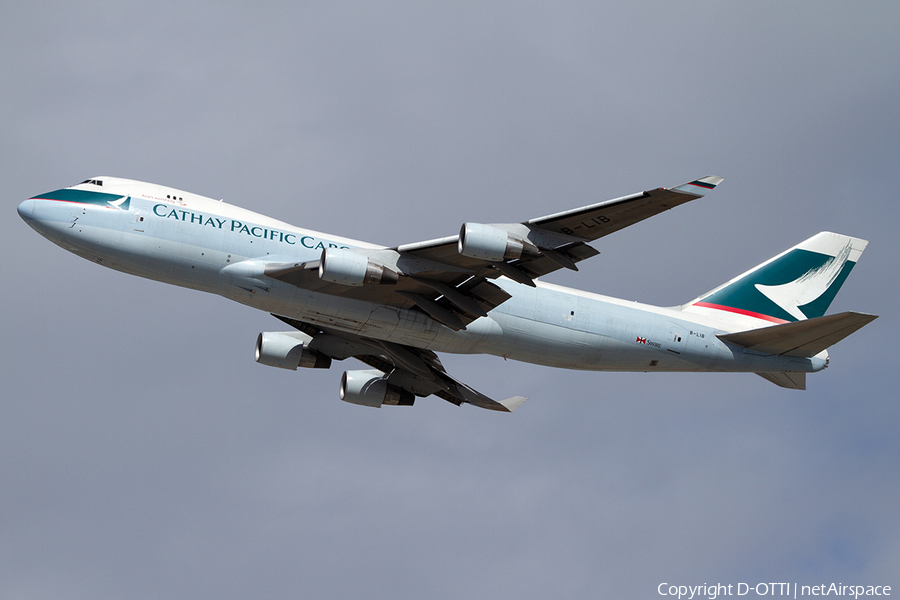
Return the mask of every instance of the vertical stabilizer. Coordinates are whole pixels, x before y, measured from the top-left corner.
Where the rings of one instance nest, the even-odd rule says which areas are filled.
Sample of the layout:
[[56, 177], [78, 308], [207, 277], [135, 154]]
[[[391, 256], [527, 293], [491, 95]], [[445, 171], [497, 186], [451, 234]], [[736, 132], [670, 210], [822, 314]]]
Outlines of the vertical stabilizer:
[[719, 316], [738, 315], [775, 323], [793, 322], [823, 316], [868, 243], [864, 240], [830, 232], [822, 232], [812, 237], [681, 307], [683, 311]]

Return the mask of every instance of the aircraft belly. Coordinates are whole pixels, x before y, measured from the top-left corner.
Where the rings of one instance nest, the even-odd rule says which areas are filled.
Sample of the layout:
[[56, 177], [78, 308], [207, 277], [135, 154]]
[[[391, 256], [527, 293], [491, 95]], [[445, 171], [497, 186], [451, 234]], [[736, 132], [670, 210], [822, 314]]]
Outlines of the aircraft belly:
[[579, 369], [585, 369], [591, 350], [603, 344], [603, 340], [598, 336], [572, 330], [558, 325], [538, 322], [505, 315], [497, 320], [503, 332], [502, 341], [489, 353], [501, 355], [505, 358], [548, 366]]
[[287, 284], [275, 281], [273, 286], [284, 289], [279, 301], [271, 301], [266, 293], [259, 293], [254, 302], [244, 302], [262, 310], [290, 317], [325, 328], [334, 329], [357, 335], [419, 347], [425, 347], [433, 340], [441, 326], [420, 312], [402, 309], [370, 302], [310, 291]]
[[397, 325], [393, 328], [385, 328], [379, 321], [373, 321], [368, 324], [373, 335], [391, 342], [423, 348], [428, 348], [438, 335], [440, 330], [451, 331], [433, 320], [421, 312], [412, 310], [395, 308], [397, 317]]
[[85, 230], [85, 239], [92, 253], [103, 259], [94, 261], [118, 270], [179, 286], [213, 292], [218, 291], [217, 270], [214, 265], [215, 256], [205, 248], [170, 240], [148, 237], [142, 232], [131, 230], [112, 232], [108, 229], [94, 227], [91, 231]]
[[461, 353], [487, 352], [500, 341], [503, 331], [494, 319], [481, 317], [469, 324], [465, 330], [456, 332], [445, 327], [418, 310], [405, 309], [315, 292], [304, 291], [292, 286], [296, 293], [285, 293], [283, 302], [275, 304], [267, 300], [268, 294], [260, 293], [252, 302], [248, 299], [238, 300], [260, 309], [294, 318], [325, 328], [334, 329], [357, 335], [440, 352]]
[[498, 355], [502, 354], [496, 350], [504, 338], [504, 332], [495, 317], [493, 312], [487, 317], [481, 317], [472, 322], [463, 331], [454, 331], [442, 326], [430, 342], [425, 347], [436, 352], [443, 352], [463, 354], [488, 353]]

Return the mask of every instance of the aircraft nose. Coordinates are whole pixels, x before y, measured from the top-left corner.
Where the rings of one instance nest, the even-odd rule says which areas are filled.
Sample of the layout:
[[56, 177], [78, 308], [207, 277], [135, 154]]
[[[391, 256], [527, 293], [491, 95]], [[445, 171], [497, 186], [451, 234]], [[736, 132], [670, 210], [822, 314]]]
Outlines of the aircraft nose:
[[20, 217], [27, 222], [33, 220], [34, 220], [34, 207], [35, 201], [31, 198], [20, 203], [17, 208], [17, 211]]

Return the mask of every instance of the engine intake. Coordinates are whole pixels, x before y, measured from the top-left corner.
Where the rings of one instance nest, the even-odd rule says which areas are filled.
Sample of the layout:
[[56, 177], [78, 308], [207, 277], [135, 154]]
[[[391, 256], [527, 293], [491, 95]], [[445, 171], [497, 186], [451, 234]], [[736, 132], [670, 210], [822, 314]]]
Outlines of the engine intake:
[[539, 255], [539, 249], [529, 242], [512, 237], [507, 231], [490, 225], [475, 223], [464, 223], [460, 230], [458, 241], [458, 253], [464, 256], [494, 262], [518, 259], [523, 257], [532, 258]]
[[365, 284], [395, 284], [398, 280], [398, 274], [384, 266], [371, 261], [364, 255], [345, 248], [328, 248], [322, 251], [319, 268], [319, 275], [320, 279], [334, 283], [351, 286], [361, 286]]
[[343, 373], [340, 386], [340, 397], [343, 401], [364, 406], [377, 407], [384, 405], [413, 405], [415, 397], [412, 393], [403, 389], [389, 384], [386, 377], [379, 371], [366, 370], [362, 371], [347, 371]]
[[310, 368], [330, 368], [332, 360], [330, 357], [309, 349], [308, 344], [312, 341], [311, 337], [301, 332], [264, 332], [259, 334], [256, 345], [256, 361], [264, 365], [293, 370], [299, 367]]

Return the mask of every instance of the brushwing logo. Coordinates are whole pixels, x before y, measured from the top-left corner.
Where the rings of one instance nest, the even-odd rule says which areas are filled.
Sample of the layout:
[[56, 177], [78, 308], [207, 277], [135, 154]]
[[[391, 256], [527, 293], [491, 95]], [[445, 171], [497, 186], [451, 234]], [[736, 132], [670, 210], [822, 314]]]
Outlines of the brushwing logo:
[[[129, 209], [130, 201], [130, 196], [123, 196], [117, 200], [113, 201], [111, 200], [107, 201], [108, 204], [116, 208], [119, 208], [125, 210]], [[128, 202], [123, 208], [122, 204]]]
[[849, 241], [836, 256], [822, 255], [825, 260], [822, 264], [811, 268], [793, 281], [784, 284], [774, 285], [755, 284], [754, 287], [783, 310], [798, 320], [804, 320], [808, 318], [799, 308], [813, 302], [823, 295], [834, 283], [841, 273], [851, 253], [851, 245]]

